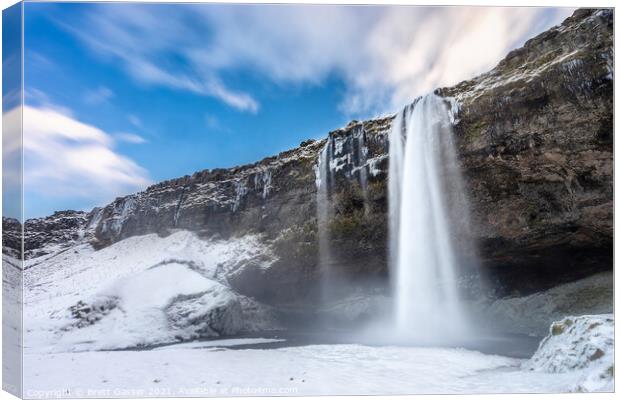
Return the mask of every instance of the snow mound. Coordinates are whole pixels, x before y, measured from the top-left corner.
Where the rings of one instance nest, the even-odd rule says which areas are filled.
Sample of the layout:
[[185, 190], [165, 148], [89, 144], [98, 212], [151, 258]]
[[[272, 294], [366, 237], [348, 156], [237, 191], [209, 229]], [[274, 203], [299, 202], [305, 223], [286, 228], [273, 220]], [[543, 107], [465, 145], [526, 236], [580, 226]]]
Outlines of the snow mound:
[[[117, 280], [87, 302], [77, 302], [81, 307], [70, 307], [74, 322], [63, 329], [67, 332], [63, 335], [61, 342], [72, 346], [71, 350], [105, 349], [149, 346], [173, 341], [188, 335], [184, 328], [189, 326], [170, 325], [170, 315], [168, 311], [175, 308], [177, 299], [182, 299], [186, 296], [198, 296], [204, 293], [218, 293], [219, 297], [210, 302], [206, 301], [202, 303], [201, 315], [205, 320], [205, 324], [216, 323], [221, 308], [234, 301], [236, 295], [228, 288], [189, 269], [185, 264], [169, 263], [134, 274]], [[237, 307], [226, 312], [238, 314], [237, 318], [241, 318], [241, 308]], [[219, 336], [216, 331], [205, 331], [204, 337]], [[229, 329], [227, 333], [236, 333], [236, 329]]]
[[24, 312], [30, 328], [25, 336], [26, 351], [47, 352], [99, 350], [144, 347], [195, 339], [214, 337], [277, 327], [275, 315], [271, 308], [235, 292], [228, 283], [229, 276], [248, 262], [266, 269], [270, 266], [271, 254], [258, 236], [251, 235], [225, 240], [202, 239], [187, 231], [180, 231], [168, 236], [148, 235], [129, 238], [97, 251], [86, 243], [43, 257], [28, 260], [24, 278], [26, 287]]
[[180, 338], [187, 340], [202, 337], [211, 337], [237, 334], [243, 327], [243, 316], [241, 304], [237, 296], [231, 295], [231, 290], [219, 284], [204, 292], [188, 296], [181, 295], [171, 305], [166, 308], [166, 312], [173, 328], [185, 333]]
[[555, 322], [551, 325], [548, 336], [544, 338], [531, 360], [524, 364], [524, 367], [532, 371], [552, 373], [567, 373], [577, 371], [582, 371], [571, 391], [613, 391], [614, 363], [614, 317], [611, 313], [602, 315], [587, 315], [576, 317], [567, 317], [560, 321]]

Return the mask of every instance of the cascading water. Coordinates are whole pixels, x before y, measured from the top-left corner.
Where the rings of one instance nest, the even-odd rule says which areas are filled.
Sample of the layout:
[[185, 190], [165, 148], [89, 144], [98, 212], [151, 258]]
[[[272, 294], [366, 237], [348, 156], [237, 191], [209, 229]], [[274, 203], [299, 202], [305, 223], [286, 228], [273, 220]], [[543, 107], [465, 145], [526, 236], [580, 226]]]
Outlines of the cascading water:
[[345, 295], [348, 289], [346, 278], [338, 267], [337, 259], [333, 257], [331, 245], [330, 225], [337, 216], [334, 201], [336, 196], [338, 184], [336, 182], [343, 179], [347, 182], [357, 181], [364, 206], [364, 213], [368, 214], [368, 149], [366, 141], [366, 133], [362, 124], [347, 126], [352, 135], [329, 135], [318, 157], [315, 167], [317, 193], [316, 198], [316, 211], [318, 227], [319, 263], [321, 282], [321, 295], [324, 303], [338, 299]]
[[365, 131], [362, 125], [353, 133], [353, 139], [354, 147], [353, 156], [355, 164], [355, 168], [364, 202], [364, 209], [365, 213], [368, 213], [368, 179], [367, 156], [368, 149], [365, 145]]
[[318, 227], [319, 263], [320, 272], [322, 277], [321, 293], [323, 302], [326, 300], [329, 284], [330, 286], [331, 270], [330, 265], [331, 261], [330, 240], [328, 225], [332, 212], [329, 189], [333, 178], [331, 172], [330, 163], [332, 151], [332, 142], [329, 138], [319, 155], [315, 169], [317, 193], [316, 202], [317, 223]]
[[392, 270], [394, 297], [394, 317], [398, 335], [411, 339], [430, 342], [462, 338], [468, 331], [467, 320], [459, 299], [457, 276], [461, 263], [458, 233], [468, 226], [468, 208], [453, 140], [453, 133], [448, 111], [444, 100], [431, 93], [403, 109], [394, 121], [390, 135], [389, 195], [390, 235], [390, 261]]

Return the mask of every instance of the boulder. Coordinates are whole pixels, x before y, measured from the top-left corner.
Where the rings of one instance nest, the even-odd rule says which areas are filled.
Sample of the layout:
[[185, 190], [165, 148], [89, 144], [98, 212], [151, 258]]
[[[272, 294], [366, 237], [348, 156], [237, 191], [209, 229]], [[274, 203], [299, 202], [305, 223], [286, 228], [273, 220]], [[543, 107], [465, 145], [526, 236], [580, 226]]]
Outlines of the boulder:
[[548, 336], [541, 342], [539, 348], [531, 359], [523, 365], [524, 368], [533, 371], [551, 373], [575, 373], [576, 381], [573, 391], [613, 391], [614, 365], [614, 314], [604, 314], [602, 315], [587, 315], [575, 317], [567, 317], [560, 321], [554, 322], [550, 327]]

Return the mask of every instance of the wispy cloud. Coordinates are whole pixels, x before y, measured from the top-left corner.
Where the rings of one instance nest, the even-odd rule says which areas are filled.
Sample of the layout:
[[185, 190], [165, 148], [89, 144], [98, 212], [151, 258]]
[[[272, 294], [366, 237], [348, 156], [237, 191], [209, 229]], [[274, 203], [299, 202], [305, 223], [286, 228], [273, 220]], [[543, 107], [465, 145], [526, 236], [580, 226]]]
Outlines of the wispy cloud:
[[21, 143], [22, 137], [21, 133], [22, 119], [20, 101], [8, 111], [2, 113], [2, 163], [3, 167], [2, 174], [2, 182], [3, 216], [21, 219], [22, 215], [22, 185], [21, 162]]
[[218, 118], [215, 115], [207, 114], [205, 116], [205, 122], [207, 127], [211, 129], [217, 129], [220, 127], [220, 123]]
[[[132, 160], [118, 153], [114, 148], [115, 137], [96, 127], [82, 122], [58, 107], [26, 105], [23, 110], [24, 181], [26, 190], [41, 196], [72, 197], [78, 196], [91, 204], [101, 204], [112, 199], [116, 196], [143, 188], [150, 183], [147, 171]], [[8, 113], [20, 113], [17, 108]]]
[[454, 84], [492, 68], [508, 51], [522, 44], [531, 36], [561, 21], [573, 11], [568, 9], [489, 7], [381, 7], [299, 6], [236, 6], [205, 7], [200, 8], [215, 36], [207, 48], [197, 49], [191, 54], [194, 63], [224, 70], [246, 65], [277, 82], [322, 83], [328, 77], [335, 74], [345, 80], [346, 90], [341, 106], [346, 113], [382, 112], [392, 110], [437, 87]]
[[56, 64], [49, 58], [38, 52], [34, 51], [30, 49], [25, 49], [25, 64], [27, 64], [29, 68], [33, 68], [39, 70], [48, 70], [56, 67]]
[[117, 140], [126, 142], [134, 144], [140, 144], [147, 143], [147, 140], [141, 136], [136, 134], [130, 133], [118, 133], [114, 135]]
[[208, 133], [222, 133], [226, 134], [231, 132], [231, 129], [223, 124], [217, 116], [212, 114], [205, 114], [204, 118], [206, 127], [208, 128]]
[[111, 99], [116, 95], [109, 87], [101, 86], [95, 89], [87, 91], [84, 97], [84, 101], [89, 104], [96, 105], [102, 104]]
[[32, 87], [26, 87], [24, 91], [24, 104], [26, 104], [40, 108], [50, 109], [54, 110], [60, 114], [71, 116], [73, 112], [67, 108], [54, 103], [51, 99], [48, 94], [36, 88]]
[[[72, 32], [97, 53], [120, 62], [128, 74], [141, 83], [163, 86], [217, 98], [229, 105], [244, 111], [256, 112], [259, 107], [258, 102], [249, 94], [228, 88], [213, 71], [184, 63], [185, 57], [183, 53], [187, 46], [199, 46], [205, 26], [187, 23], [192, 14], [187, 12], [188, 8], [183, 6], [106, 4], [92, 6], [97, 10], [87, 14], [85, 18], [86, 24], [78, 26], [64, 22], [58, 22], [62, 26]], [[166, 63], [160, 61], [177, 59], [183, 61], [173, 67], [165, 67]]]
[[571, 13], [571, 9], [557, 8], [475, 7], [391, 7], [292, 5], [146, 5], [105, 4], [91, 7], [83, 26], [63, 24], [95, 52], [120, 62], [128, 74], [140, 82], [168, 87], [214, 97], [237, 109], [254, 112], [260, 107], [251, 93], [229, 88], [224, 78], [228, 72], [246, 71], [277, 84], [300, 84], [321, 85], [329, 76], [339, 76], [346, 87], [341, 106], [343, 111], [353, 114], [393, 110], [418, 95], [440, 86], [450, 85], [492, 68], [508, 51], [524, 42], [527, 38], [559, 22]]
[[138, 128], [142, 128], [143, 125], [141, 119], [137, 116], [133, 114], [128, 115], [128, 120], [134, 127]]

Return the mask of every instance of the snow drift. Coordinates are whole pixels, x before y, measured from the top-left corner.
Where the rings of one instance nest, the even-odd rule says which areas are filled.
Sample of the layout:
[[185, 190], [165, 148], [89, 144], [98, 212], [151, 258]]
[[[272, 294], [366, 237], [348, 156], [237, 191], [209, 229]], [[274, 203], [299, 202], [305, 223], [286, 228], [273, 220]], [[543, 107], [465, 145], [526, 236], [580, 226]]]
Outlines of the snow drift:
[[549, 334], [541, 343], [531, 360], [524, 364], [524, 367], [532, 371], [554, 373], [569, 373], [573, 372], [577, 374], [572, 391], [614, 391], [614, 317], [611, 313], [604, 315], [587, 315], [576, 317], [568, 317], [551, 325]]
[[238, 293], [228, 286], [227, 277], [240, 271], [247, 262], [256, 263], [258, 258], [263, 268], [269, 268], [271, 257], [269, 249], [260, 244], [257, 236], [246, 236], [225, 241], [201, 239], [189, 232], [180, 231], [163, 238], [153, 234], [126, 239], [98, 252], [86, 243], [27, 261], [25, 275], [25, 312], [31, 328], [26, 334], [25, 343], [29, 349], [58, 351], [62, 350], [75, 351], [143, 347], [179, 341], [222, 336], [277, 327], [273, 310], [268, 307]]

